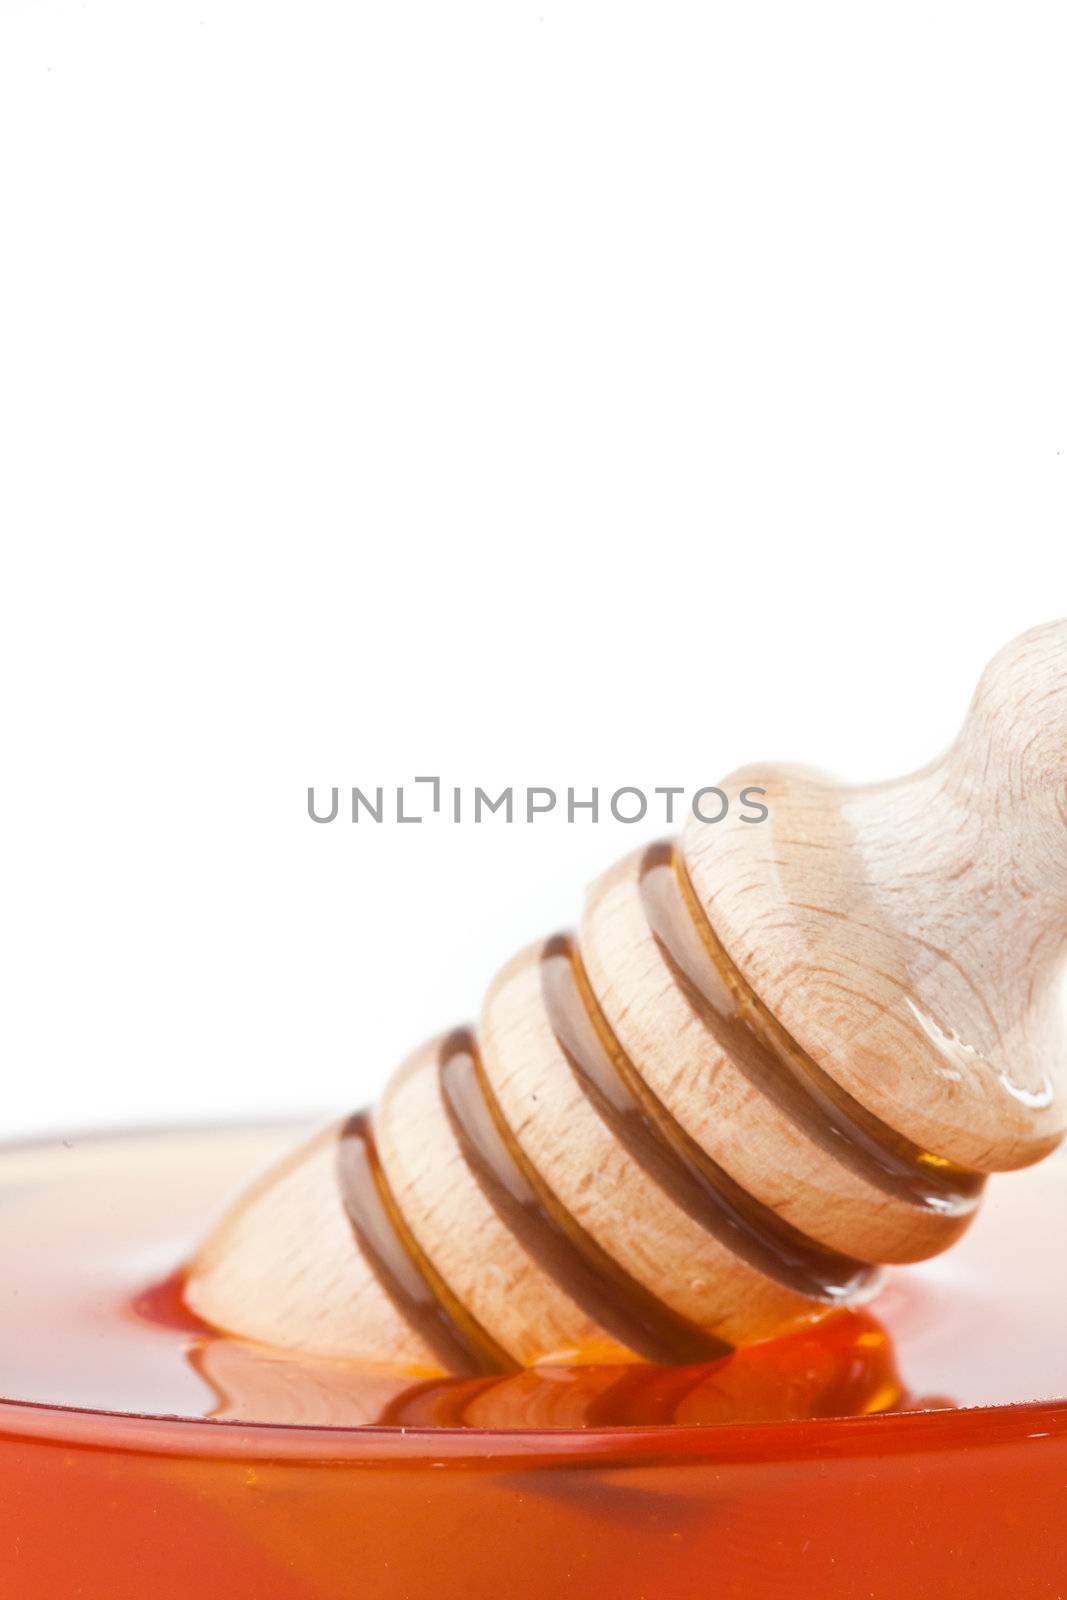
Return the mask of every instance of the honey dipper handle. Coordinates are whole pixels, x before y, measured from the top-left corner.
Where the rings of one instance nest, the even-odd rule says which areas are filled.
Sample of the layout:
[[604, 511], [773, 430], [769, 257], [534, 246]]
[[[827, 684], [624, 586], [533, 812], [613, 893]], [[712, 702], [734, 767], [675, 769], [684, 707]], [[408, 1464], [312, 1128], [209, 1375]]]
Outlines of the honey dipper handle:
[[800, 1049], [846, 1091], [935, 1156], [986, 1172], [1028, 1164], [1052, 1149], [1064, 1129], [1060, 981], [1067, 928], [1067, 622], [1035, 628], [997, 654], [982, 676], [960, 736], [943, 758], [904, 779], [849, 790], [797, 769], [762, 769], [770, 822], [746, 836], [728, 821], [716, 840], [691, 828], [685, 840], [690, 871], [717, 934], [745, 979]]
[[1060, 958], [1067, 935], [1067, 622], [1056, 622], [1032, 630], [1000, 651], [983, 673], [961, 733], [946, 762], [949, 783], [959, 792], [960, 803], [974, 806], [985, 822], [981, 843], [996, 884], [996, 898], [1007, 905], [1029, 896], [1042, 908], [1035, 918], [1035, 940], [1004, 951], [1004, 957], [1024, 965]]

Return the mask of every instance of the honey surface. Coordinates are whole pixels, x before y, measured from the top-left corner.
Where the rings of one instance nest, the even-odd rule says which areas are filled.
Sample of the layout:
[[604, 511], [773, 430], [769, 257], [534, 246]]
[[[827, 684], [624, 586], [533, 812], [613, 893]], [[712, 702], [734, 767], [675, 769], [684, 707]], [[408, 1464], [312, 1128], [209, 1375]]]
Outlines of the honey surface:
[[772, 1343], [751, 1346], [721, 1360], [672, 1368], [646, 1366], [542, 1368], [505, 1378], [441, 1380], [430, 1375], [307, 1360], [217, 1336], [183, 1311], [175, 1271], [221, 1202], [294, 1135], [289, 1128], [95, 1139], [13, 1148], [0, 1154], [0, 1398], [147, 1414], [315, 1424], [525, 1428], [768, 1421], [1006, 1403], [1067, 1396], [1067, 1344], [1061, 1336], [1066, 1291], [1059, 1273], [1049, 1271], [1048, 1235], [1067, 1218], [1067, 1159], [998, 1182], [974, 1228], [949, 1255], [926, 1265], [890, 1273], [884, 1289], [865, 1312], [842, 1312]]

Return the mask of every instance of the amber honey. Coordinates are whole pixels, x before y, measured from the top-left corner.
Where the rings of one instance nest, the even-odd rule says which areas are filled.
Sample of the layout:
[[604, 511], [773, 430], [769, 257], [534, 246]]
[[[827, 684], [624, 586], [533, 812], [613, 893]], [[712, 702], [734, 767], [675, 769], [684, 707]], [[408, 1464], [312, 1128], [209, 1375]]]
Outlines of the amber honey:
[[268, 1600], [486, 1596], [531, 1600], [597, 1591], [624, 1600], [724, 1597], [1039, 1597], [1050, 1600], [1067, 1590], [1067, 1363], [1057, 1236], [1067, 1198], [1067, 1161], [999, 1181], [975, 1226], [945, 1258], [891, 1275], [874, 1302], [720, 1359], [679, 1365], [584, 1366], [455, 1379], [297, 1358], [217, 1336], [183, 1309], [179, 1266], [221, 1203], [295, 1136], [291, 1127], [90, 1140], [9, 1149], [0, 1156], [0, 1596]]

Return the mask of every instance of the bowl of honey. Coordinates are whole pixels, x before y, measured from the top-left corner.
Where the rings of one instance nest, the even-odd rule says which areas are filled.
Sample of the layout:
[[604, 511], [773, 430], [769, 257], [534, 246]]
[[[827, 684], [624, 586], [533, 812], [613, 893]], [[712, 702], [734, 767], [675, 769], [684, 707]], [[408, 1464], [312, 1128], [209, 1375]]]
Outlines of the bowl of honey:
[[181, 1266], [206, 1226], [254, 1170], [289, 1148], [301, 1128], [259, 1125], [96, 1136], [5, 1146], [0, 1162], [0, 1594], [32, 1600], [80, 1595], [91, 1600], [330, 1600], [357, 1595], [379, 1600], [533, 1600], [599, 1593], [617, 1600], [921, 1600], [1054, 1600], [1067, 1586], [1067, 1354], [1062, 1337], [1064, 1285], [1049, 1224], [1067, 1200], [1067, 1157], [1010, 1178], [953, 1252], [928, 1264], [890, 1272], [876, 1299], [698, 1367], [580, 1365], [461, 1379], [319, 1360], [222, 1336], [189, 1313], [181, 1297]]

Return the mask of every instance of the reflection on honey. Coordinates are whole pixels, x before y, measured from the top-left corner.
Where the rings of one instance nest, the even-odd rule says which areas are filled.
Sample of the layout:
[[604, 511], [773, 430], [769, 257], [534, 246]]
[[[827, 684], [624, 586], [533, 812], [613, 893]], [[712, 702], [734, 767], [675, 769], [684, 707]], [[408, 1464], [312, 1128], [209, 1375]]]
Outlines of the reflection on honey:
[[348, 1367], [343, 1362], [303, 1361], [227, 1338], [205, 1338], [189, 1351], [189, 1359], [218, 1397], [212, 1416], [232, 1420], [280, 1420], [321, 1425], [531, 1429], [802, 1420], [817, 1417], [860, 1415], [905, 1404], [888, 1337], [870, 1314], [840, 1312], [804, 1331], [771, 1343], [741, 1350], [717, 1362], [682, 1367], [614, 1366], [539, 1367], [504, 1377], [417, 1381]]

